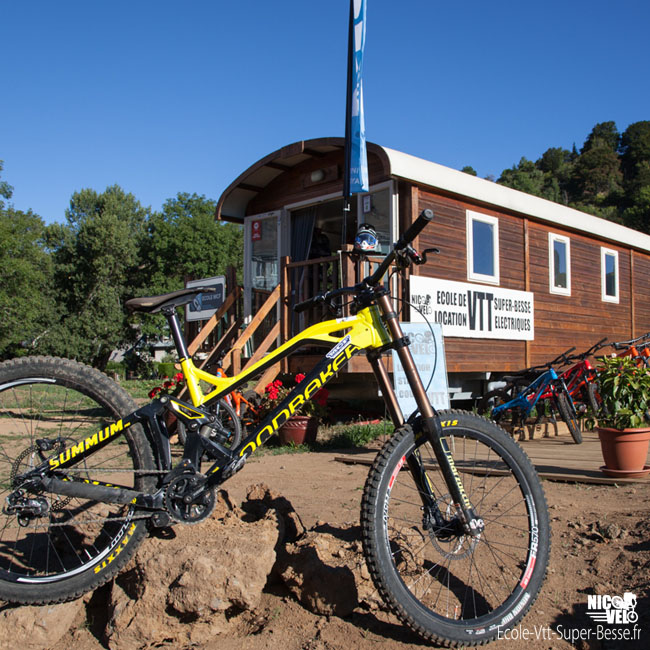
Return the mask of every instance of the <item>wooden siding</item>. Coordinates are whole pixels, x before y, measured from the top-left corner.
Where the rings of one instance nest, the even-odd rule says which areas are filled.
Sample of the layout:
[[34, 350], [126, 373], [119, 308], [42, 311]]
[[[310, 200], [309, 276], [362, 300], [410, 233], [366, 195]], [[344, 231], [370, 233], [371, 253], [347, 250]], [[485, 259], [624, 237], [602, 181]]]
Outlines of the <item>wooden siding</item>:
[[633, 255], [633, 276], [634, 288], [633, 292], [634, 310], [634, 330], [631, 337], [636, 337], [648, 332], [650, 332], [650, 257], [634, 252]]
[[[524, 237], [523, 219], [500, 213], [456, 199], [438, 196], [420, 189], [418, 200], [418, 210], [432, 209], [435, 216], [434, 221], [421, 235], [418, 242], [418, 248], [437, 247], [442, 252], [418, 271], [419, 275], [463, 282], [467, 282], [466, 213], [468, 209], [499, 218], [500, 286], [510, 289], [525, 290], [523, 241]], [[526, 366], [526, 345], [525, 341], [493, 340], [445, 337], [445, 349], [448, 372], [469, 372], [514, 371]]]
[[[584, 235], [536, 222], [530, 218], [498, 211], [453, 197], [443, 196], [420, 189], [415, 204], [417, 212], [428, 207], [434, 211], [435, 220], [422, 234], [418, 243], [420, 249], [435, 246], [441, 249], [441, 254], [418, 271], [419, 275], [463, 282], [467, 282], [466, 211], [471, 210], [497, 217], [499, 224], [500, 288], [534, 291], [535, 301], [535, 338], [533, 342], [489, 340], [447, 337], [445, 341], [448, 372], [498, 371], [507, 372], [546, 362], [569, 347], [575, 346], [579, 352], [605, 336], [610, 340], [622, 340], [650, 331], [650, 306], [645, 298], [650, 294], [650, 257], [637, 251], [633, 255], [633, 277], [631, 269], [632, 252], [623, 246], [592, 239]], [[569, 237], [571, 262], [571, 296], [550, 293], [549, 285], [549, 231]], [[601, 246], [618, 251], [619, 275], [619, 303], [603, 302], [601, 295]], [[634, 307], [631, 302], [631, 279], [634, 283]]]
[[[631, 337], [630, 279], [629, 250], [603, 243], [607, 247], [619, 252], [619, 303], [603, 302], [601, 295], [601, 243], [576, 234], [532, 223], [530, 227], [530, 267], [531, 289], [535, 294], [535, 340], [532, 347], [532, 364], [542, 363], [565, 349], [574, 346], [580, 351], [606, 336], [612, 341]], [[569, 236], [571, 261], [571, 296], [566, 296], [549, 293], [549, 271], [548, 232]]]

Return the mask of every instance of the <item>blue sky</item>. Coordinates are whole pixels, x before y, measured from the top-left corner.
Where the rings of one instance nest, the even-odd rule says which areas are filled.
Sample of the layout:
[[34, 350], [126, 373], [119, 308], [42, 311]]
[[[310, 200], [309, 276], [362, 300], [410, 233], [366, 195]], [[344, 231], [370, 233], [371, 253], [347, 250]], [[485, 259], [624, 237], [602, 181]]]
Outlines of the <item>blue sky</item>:
[[[191, 0], [60, 0], [3, 0], [0, 39], [0, 159], [5, 161], [2, 179], [14, 187], [14, 207], [33, 210], [47, 221], [63, 221], [72, 193], [86, 187], [101, 191], [115, 182], [155, 210], [181, 190], [216, 198], [243, 170], [268, 153], [297, 140], [344, 134], [348, 0], [254, 0], [234, 2]], [[367, 37], [364, 64], [366, 139], [458, 169], [471, 164], [481, 176], [496, 175], [525, 157], [535, 160], [550, 146], [580, 147], [596, 122], [614, 120], [621, 132], [632, 122], [650, 119], [649, 42], [650, 4], [644, 0], [573, 0], [537, 2], [505, 1], [367, 0]]]

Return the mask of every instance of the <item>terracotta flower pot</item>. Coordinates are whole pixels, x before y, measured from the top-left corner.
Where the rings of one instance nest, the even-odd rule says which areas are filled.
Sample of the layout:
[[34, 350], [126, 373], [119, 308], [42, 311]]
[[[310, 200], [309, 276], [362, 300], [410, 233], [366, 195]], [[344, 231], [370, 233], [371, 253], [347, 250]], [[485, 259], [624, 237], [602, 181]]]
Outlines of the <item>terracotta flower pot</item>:
[[629, 476], [633, 474], [642, 475], [650, 472], [650, 467], [645, 466], [650, 440], [650, 428], [626, 429], [621, 430], [617, 429], [596, 427], [599, 437], [605, 465], [600, 469], [606, 474], [613, 476]]
[[312, 443], [316, 441], [318, 426], [318, 418], [307, 416], [294, 415], [281, 426], [278, 430], [278, 435], [282, 444], [287, 445], [292, 443], [298, 445], [305, 443]]

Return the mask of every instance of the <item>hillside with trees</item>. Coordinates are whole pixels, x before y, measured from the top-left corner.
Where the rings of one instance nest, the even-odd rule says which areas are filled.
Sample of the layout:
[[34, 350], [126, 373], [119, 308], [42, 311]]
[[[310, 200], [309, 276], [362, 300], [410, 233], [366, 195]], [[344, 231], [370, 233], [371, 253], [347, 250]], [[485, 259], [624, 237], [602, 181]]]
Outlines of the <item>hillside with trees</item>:
[[497, 182], [506, 186], [548, 199], [621, 224], [646, 233], [650, 233], [650, 121], [642, 121], [631, 124], [621, 135], [613, 121], [596, 124], [579, 151], [574, 144], [572, 150], [556, 147], [548, 148], [536, 162], [522, 158], [517, 165], [503, 171]]

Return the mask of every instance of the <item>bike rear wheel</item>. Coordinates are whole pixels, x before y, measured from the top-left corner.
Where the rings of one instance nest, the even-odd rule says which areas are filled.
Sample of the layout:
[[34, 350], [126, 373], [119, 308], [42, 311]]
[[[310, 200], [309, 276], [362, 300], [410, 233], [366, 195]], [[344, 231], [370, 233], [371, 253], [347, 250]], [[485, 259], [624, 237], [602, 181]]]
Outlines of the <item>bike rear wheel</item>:
[[[380, 593], [399, 618], [424, 638], [450, 646], [484, 644], [513, 626], [523, 617], [537, 597], [545, 575], [550, 549], [550, 532], [547, 506], [540, 482], [529, 460], [519, 446], [499, 426], [467, 412], [441, 412], [443, 431], [468, 497], [486, 529], [476, 537], [465, 535], [454, 525], [456, 510], [430, 444], [419, 434], [417, 441], [410, 426], [401, 427], [383, 447], [369, 473], [362, 501], [362, 522], [363, 544], [370, 573]], [[413, 463], [423, 465], [426, 471], [426, 482], [435, 496], [435, 504], [447, 527], [428, 516], [430, 508], [412, 472]]]
[[47, 357], [34, 357], [8, 361], [0, 364], [0, 503], [4, 506], [0, 516], [0, 598], [19, 603], [48, 603], [72, 599], [106, 582], [125, 565], [146, 533], [146, 518], [131, 505], [106, 504], [77, 497], [65, 497], [30, 488], [23, 481], [22, 496], [20, 476], [52, 458], [64, 460], [95, 443], [99, 450], [74, 466], [56, 472], [58, 479], [96, 481], [134, 490], [151, 491], [155, 485], [154, 462], [150, 446], [140, 425], [130, 426], [103, 448], [98, 442], [106, 426], [136, 409], [135, 403], [122, 389], [99, 371], [72, 361]]

